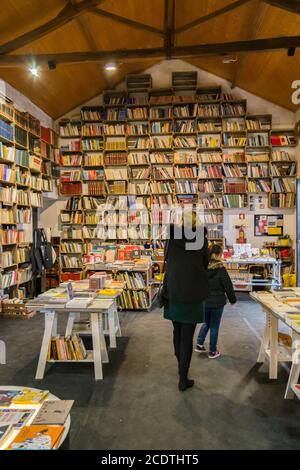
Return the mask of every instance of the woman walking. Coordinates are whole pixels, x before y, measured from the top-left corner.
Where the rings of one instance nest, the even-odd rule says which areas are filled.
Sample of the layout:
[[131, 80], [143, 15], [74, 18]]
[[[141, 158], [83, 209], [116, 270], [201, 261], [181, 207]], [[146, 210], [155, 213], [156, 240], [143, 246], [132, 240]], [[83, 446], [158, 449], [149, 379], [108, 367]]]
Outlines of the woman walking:
[[[178, 362], [179, 380], [178, 388], [182, 391], [186, 390], [194, 385], [194, 381], [188, 379], [188, 374], [193, 348], [193, 340], [196, 324], [204, 322], [204, 301], [208, 294], [208, 285], [206, 271], [208, 263], [208, 253], [207, 232], [205, 228], [199, 224], [196, 214], [194, 212], [189, 221], [185, 219], [185, 223], [191, 227], [195, 235], [193, 239], [186, 237], [184, 232], [180, 239], [176, 238], [176, 226], [171, 225], [170, 230], [169, 239], [167, 243], [166, 264], [166, 272], [164, 282], [164, 296], [165, 300], [164, 309], [164, 317], [173, 322], [173, 335], [174, 351]], [[195, 243], [195, 249], [191, 249], [192, 243]], [[201, 244], [198, 243], [201, 238]]]

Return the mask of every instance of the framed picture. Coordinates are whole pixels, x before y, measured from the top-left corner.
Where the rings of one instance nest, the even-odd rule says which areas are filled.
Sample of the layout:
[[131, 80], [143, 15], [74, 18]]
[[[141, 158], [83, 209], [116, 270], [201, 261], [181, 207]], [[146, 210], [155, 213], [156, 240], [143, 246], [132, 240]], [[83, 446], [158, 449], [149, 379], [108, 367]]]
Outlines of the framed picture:
[[254, 215], [254, 236], [279, 236], [283, 235], [283, 214], [278, 214], [274, 215]]

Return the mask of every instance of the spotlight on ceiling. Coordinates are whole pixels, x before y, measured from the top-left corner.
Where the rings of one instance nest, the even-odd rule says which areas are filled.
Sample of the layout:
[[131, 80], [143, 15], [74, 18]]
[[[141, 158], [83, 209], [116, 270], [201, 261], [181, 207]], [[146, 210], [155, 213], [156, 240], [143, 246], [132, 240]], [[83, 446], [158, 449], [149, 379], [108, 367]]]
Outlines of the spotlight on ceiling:
[[39, 75], [38, 68], [35, 66], [30, 66], [28, 70], [29, 70], [29, 71], [33, 76], [38, 77]]
[[117, 69], [117, 64], [113, 62], [112, 62], [105, 64], [105, 66], [104, 67], [106, 71], [116, 71]]
[[294, 47], [289, 47], [288, 50], [288, 56], [294, 56], [295, 54], [295, 52], [296, 48]]
[[232, 63], [237, 62], [237, 57], [228, 56], [224, 56], [222, 60], [222, 61], [224, 64], [228, 64]]

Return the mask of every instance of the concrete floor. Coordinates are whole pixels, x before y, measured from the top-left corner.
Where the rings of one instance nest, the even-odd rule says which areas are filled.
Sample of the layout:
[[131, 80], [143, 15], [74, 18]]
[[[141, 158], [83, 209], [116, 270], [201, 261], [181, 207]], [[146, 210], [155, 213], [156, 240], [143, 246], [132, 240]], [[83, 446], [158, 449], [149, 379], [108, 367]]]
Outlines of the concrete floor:
[[257, 366], [256, 361], [264, 320], [260, 307], [250, 300], [241, 299], [234, 307], [226, 307], [218, 345], [223, 356], [216, 361], [193, 354], [190, 377], [195, 379], [195, 387], [183, 393], [177, 390], [177, 367], [172, 348], [172, 334], [171, 323], [163, 319], [160, 311], [148, 313], [121, 313], [123, 337], [118, 340], [118, 349], [109, 353], [111, 363], [104, 365], [104, 381], [94, 382], [92, 364], [56, 364], [49, 366], [44, 381], [34, 380], [43, 328], [43, 318], [39, 315], [30, 320], [0, 320], [0, 338], [7, 342], [8, 364], [0, 367], [0, 384], [30, 386], [47, 389], [62, 399], [74, 399], [69, 445], [69, 449], [183, 449], [300, 449], [300, 404], [298, 400], [283, 400], [287, 377], [287, 369], [280, 367], [279, 380], [269, 381], [267, 365]]

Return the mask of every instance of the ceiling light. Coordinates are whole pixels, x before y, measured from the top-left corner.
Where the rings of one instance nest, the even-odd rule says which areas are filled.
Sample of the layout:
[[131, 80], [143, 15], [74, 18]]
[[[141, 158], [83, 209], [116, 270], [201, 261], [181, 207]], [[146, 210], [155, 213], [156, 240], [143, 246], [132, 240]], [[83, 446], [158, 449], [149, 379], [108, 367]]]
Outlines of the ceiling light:
[[104, 67], [106, 71], [115, 71], [117, 70], [117, 66], [116, 63], [112, 62], [105, 64], [105, 67]]
[[29, 72], [36, 77], [38, 77], [39, 76], [38, 69], [36, 66], [30, 66], [29, 68]]
[[237, 57], [226, 56], [224, 57], [223, 57], [222, 61], [225, 65], [226, 64], [232, 63], [237, 61]]

